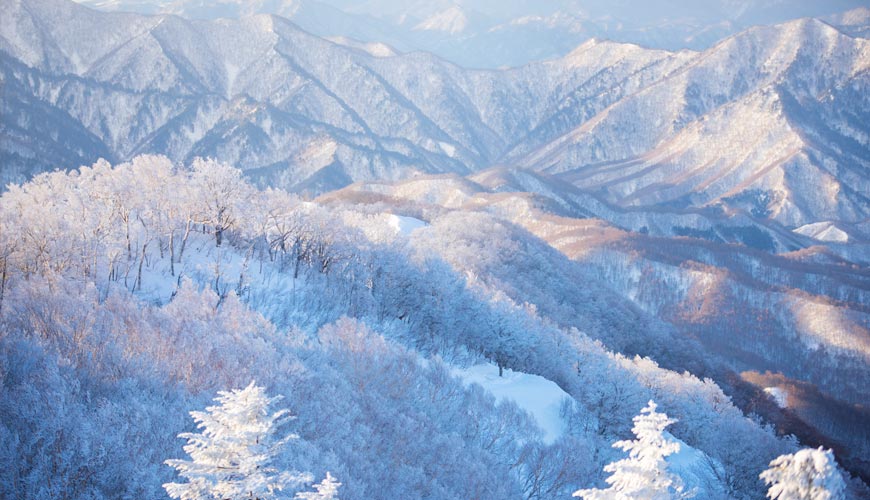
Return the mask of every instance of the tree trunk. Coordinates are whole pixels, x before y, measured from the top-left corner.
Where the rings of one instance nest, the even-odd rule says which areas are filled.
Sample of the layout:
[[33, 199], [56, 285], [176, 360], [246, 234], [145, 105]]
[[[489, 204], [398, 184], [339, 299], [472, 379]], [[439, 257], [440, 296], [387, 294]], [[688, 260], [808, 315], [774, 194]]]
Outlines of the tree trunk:
[[192, 229], [192, 221], [189, 217], [186, 224], [185, 232], [183, 237], [181, 246], [178, 257], [179, 264], [183, 256], [190, 233]]
[[129, 216], [124, 219], [125, 221], [125, 228], [126, 244], [128, 257], [128, 261], [132, 259], [132, 255], [130, 235], [129, 220]]
[[141, 254], [138, 266], [137, 280], [134, 286], [134, 291], [141, 291], [142, 277], [142, 270], [145, 259], [148, 243], [145, 243], [142, 248], [142, 254]]
[[174, 268], [175, 259], [174, 246], [174, 230], [170, 230], [168, 243], [170, 256], [170, 268], [171, 276], [175, 277]]
[[2, 276], [0, 276], [0, 311], [2, 311], [3, 301], [5, 293], [5, 288], [7, 280], [7, 261], [5, 258], [3, 261]]

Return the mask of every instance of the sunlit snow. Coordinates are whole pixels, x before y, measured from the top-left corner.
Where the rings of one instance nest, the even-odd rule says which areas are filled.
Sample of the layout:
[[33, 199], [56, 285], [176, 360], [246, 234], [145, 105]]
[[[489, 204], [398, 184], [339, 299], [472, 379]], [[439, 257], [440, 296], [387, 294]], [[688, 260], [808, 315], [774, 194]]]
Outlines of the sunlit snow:
[[843, 243], [849, 242], [849, 237], [847, 233], [831, 222], [818, 222], [804, 225], [794, 230], [795, 233], [810, 237], [820, 241]]
[[424, 227], [427, 225], [424, 221], [411, 217], [400, 216], [393, 214], [388, 214], [387, 219], [389, 226], [398, 234], [407, 236], [416, 229]]
[[781, 408], [788, 408], [788, 392], [782, 388], [776, 387], [768, 387], [764, 389], [764, 392], [770, 396], [777, 405]]
[[468, 25], [468, 19], [464, 11], [457, 4], [428, 18], [414, 27], [414, 30], [427, 31], [439, 31], [454, 34], [460, 33], [466, 29]]

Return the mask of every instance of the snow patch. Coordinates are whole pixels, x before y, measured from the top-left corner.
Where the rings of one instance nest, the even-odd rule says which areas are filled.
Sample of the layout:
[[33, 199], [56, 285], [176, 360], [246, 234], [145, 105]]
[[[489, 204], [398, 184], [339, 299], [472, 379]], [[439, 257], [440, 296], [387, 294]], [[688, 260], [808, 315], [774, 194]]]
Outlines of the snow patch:
[[364, 46], [364, 50], [369, 54], [375, 57], [392, 57], [398, 54], [392, 47], [383, 43], [373, 42], [371, 43], [366, 43]]
[[847, 243], [849, 240], [849, 234], [837, 227], [833, 222], [827, 221], [822, 222], [807, 224], [798, 228], [793, 230], [795, 233], [810, 237], [820, 241], [842, 243]]
[[74, 69], [74, 73], [77, 75], [83, 75], [88, 70], [87, 66], [77, 52], [72, 52], [74, 53], [68, 54], [69, 61], [73, 65]]
[[408, 236], [415, 230], [427, 226], [428, 224], [421, 220], [412, 217], [408, 217], [391, 214], [387, 214], [387, 220], [389, 227], [395, 231], [395, 234], [399, 235]]
[[456, 152], [456, 147], [451, 144], [443, 142], [438, 142], [439, 146], [441, 150], [451, 158], [455, 158]]
[[491, 364], [480, 364], [466, 368], [455, 368], [451, 370], [453, 374], [460, 377], [467, 384], [476, 383], [492, 394], [499, 401], [509, 400], [532, 415], [540, 428], [544, 431], [544, 442], [548, 444], [552, 443], [564, 433], [565, 424], [560, 415], [560, 408], [563, 400], [571, 397], [556, 384], [543, 377], [505, 369], [502, 378], [498, 374], [498, 367]]
[[764, 392], [770, 396], [777, 405], [781, 408], [788, 408], [788, 392], [782, 388], [776, 387], [768, 387], [764, 389]]
[[339, 45], [362, 51], [374, 57], [382, 58], [395, 56], [399, 53], [390, 46], [381, 42], [363, 42], [344, 36], [330, 36], [324, 38]]

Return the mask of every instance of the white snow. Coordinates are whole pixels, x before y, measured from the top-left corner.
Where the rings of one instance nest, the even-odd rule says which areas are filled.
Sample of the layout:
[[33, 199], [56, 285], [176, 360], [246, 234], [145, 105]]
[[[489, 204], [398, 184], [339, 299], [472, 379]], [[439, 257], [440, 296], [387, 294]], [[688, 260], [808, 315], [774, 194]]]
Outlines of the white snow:
[[426, 31], [439, 31], [451, 34], [456, 34], [465, 30], [468, 25], [468, 19], [461, 7], [455, 5], [445, 10], [437, 13], [415, 26], [413, 30]]
[[456, 152], [456, 147], [451, 144], [443, 142], [438, 142], [439, 146], [441, 150], [451, 158], [455, 158]]
[[776, 387], [768, 387], [764, 389], [765, 393], [769, 395], [780, 408], [788, 408], [788, 392], [782, 388]]
[[[144, 266], [143, 271], [143, 279], [138, 295], [146, 300], [156, 303], [165, 303], [169, 301], [180, 283], [179, 275], [183, 278], [191, 278], [197, 283], [206, 283], [214, 285], [216, 277], [221, 276], [217, 281], [218, 288], [229, 290], [235, 289], [245, 266], [245, 257], [230, 246], [215, 247], [213, 238], [209, 235], [192, 235], [185, 250], [183, 262], [175, 264], [176, 276], [171, 276], [168, 261], [160, 260], [157, 266]], [[131, 287], [135, 279], [135, 272], [128, 279]], [[246, 274], [252, 275], [254, 271]]]
[[367, 43], [363, 46], [365, 51], [369, 54], [375, 57], [392, 57], [397, 55], [397, 53], [393, 48], [386, 44], [375, 42]]
[[701, 451], [692, 447], [665, 431], [664, 436], [679, 443], [680, 447], [679, 451], [667, 457], [668, 470], [680, 476], [684, 483], [685, 491], [696, 489], [697, 493], [695, 498], [717, 498], [725, 490], [719, 478], [724, 476], [725, 471], [721, 464]]
[[426, 227], [427, 223], [421, 220], [411, 217], [401, 216], [393, 214], [387, 214], [387, 220], [389, 227], [393, 229], [397, 235], [409, 236], [415, 229]]
[[830, 242], [845, 243], [849, 242], [849, 236], [846, 232], [839, 228], [832, 222], [827, 221], [804, 225], [794, 230], [795, 233], [810, 237], [820, 241]]
[[395, 56], [399, 53], [394, 48], [384, 43], [378, 42], [363, 42], [347, 37], [339, 36], [324, 37], [330, 41], [339, 45], [355, 49], [360, 50], [374, 57], [382, 58]]
[[490, 364], [480, 364], [466, 368], [454, 368], [451, 373], [462, 378], [467, 384], [476, 383], [492, 394], [499, 401], [507, 400], [511, 401], [534, 417], [538, 425], [544, 432], [544, 442], [550, 444], [562, 435], [565, 429], [565, 424], [560, 415], [560, 407], [563, 400], [571, 397], [556, 384], [543, 377], [505, 369], [503, 377], [499, 377], [497, 366]]

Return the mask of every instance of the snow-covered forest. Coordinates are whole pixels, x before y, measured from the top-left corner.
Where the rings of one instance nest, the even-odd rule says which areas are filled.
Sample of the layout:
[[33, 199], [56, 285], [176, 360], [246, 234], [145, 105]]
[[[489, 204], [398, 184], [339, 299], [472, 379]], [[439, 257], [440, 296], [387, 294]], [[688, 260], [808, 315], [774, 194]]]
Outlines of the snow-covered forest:
[[[180, 166], [160, 156], [141, 156], [116, 166], [103, 161], [74, 171], [41, 174], [26, 184], [10, 187], [0, 198], [0, 377], [1, 496], [5, 498], [165, 498], [164, 483], [184, 482], [166, 460], [188, 460], [182, 437], [197, 431], [195, 419], [221, 391], [260, 388], [261, 405], [268, 404], [276, 442], [292, 436], [268, 457], [275, 474], [295, 474], [281, 494], [336, 494], [343, 499], [396, 498], [569, 498], [575, 491], [601, 488], [631, 445], [610, 446], [632, 435], [632, 420], [652, 399], [671, 420], [666, 435], [639, 443], [666, 443], [660, 453], [683, 490], [702, 498], [761, 498], [768, 489], [759, 475], [779, 456], [799, 451], [795, 438], [777, 436], [772, 427], [740, 411], [714, 381], [664, 369], [651, 359], [616, 354], [578, 328], [563, 328], [530, 303], [516, 301], [497, 276], [503, 267], [525, 278], [528, 273], [552, 274], [546, 255], [531, 263], [515, 260], [540, 240], [506, 219], [490, 213], [408, 205], [385, 212], [382, 205], [323, 200], [308, 201], [279, 190], [254, 188], [231, 166], [204, 159]], [[524, 396], [533, 375], [554, 382], [563, 394], [549, 422]], [[472, 367], [488, 366], [514, 375], [496, 396]], [[462, 227], [488, 226], [485, 248], [463, 235]], [[844, 473], [846, 489], [861, 492], [860, 486]]]
[[870, 8], [865, 0], [103, 0], [0, 0], [0, 499], [360, 500], [743, 499], [870, 500]]

